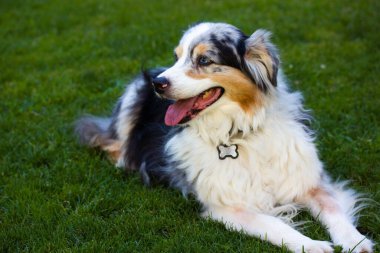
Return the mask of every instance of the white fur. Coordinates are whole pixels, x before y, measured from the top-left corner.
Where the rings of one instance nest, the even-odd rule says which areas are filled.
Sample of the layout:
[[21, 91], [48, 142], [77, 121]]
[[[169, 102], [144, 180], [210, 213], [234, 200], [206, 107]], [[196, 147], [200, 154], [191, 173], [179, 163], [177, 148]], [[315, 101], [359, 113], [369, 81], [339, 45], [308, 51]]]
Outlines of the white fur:
[[[355, 218], [353, 213], [357, 205], [357, 195], [351, 190], [347, 190], [341, 185], [331, 183], [325, 174], [311, 134], [300, 121], [309, 118], [303, 113], [302, 96], [299, 92], [290, 92], [280, 70], [277, 79], [277, 87], [272, 89], [265, 95], [262, 107], [255, 110], [253, 114], [248, 114], [235, 102], [224, 96], [189, 122], [187, 127], [170, 139], [165, 147], [168, 154], [175, 160], [180, 162], [180, 168], [187, 174], [187, 179], [192, 185], [197, 198], [205, 208], [204, 216], [226, 223], [227, 227], [259, 237], [280, 246], [284, 244], [293, 252], [333, 252], [330, 243], [313, 240], [301, 234], [286, 222], [287, 218], [294, 216], [300, 206], [308, 207], [313, 215], [319, 218], [329, 231], [334, 244], [342, 245], [345, 251], [360, 252], [372, 252], [372, 242], [359, 233], [353, 225]], [[189, 58], [189, 49], [192, 42], [214, 28], [214, 24], [206, 23], [192, 28], [186, 33], [180, 42], [183, 48], [183, 54], [176, 64], [160, 75], [169, 78], [171, 82], [171, 89], [165, 95], [172, 99], [182, 99], [194, 96], [211, 87], [219, 85], [207, 79], [193, 79], [185, 74], [192, 66]], [[117, 131], [121, 139], [126, 140], [134, 119], [127, 117], [129, 104], [137, 94], [137, 85], [131, 86], [123, 99]], [[218, 144], [238, 144], [239, 159], [219, 160], [217, 149]], [[256, 74], [265, 71], [264, 67], [249, 66]], [[271, 82], [264, 75], [265, 82]], [[259, 43], [257, 38], [254, 43]]]
[[[174, 159], [182, 161], [182, 169], [186, 171], [188, 181], [193, 183], [197, 199], [206, 207], [205, 215], [216, 220], [226, 222], [227, 227], [260, 237], [280, 246], [284, 243], [289, 249], [295, 252], [328, 252], [333, 251], [327, 242], [314, 241], [301, 234], [275, 216], [286, 214], [292, 215], [299, 205], [305, 205], [311, 208], [313, 214], [319, 217], [328, 228], [334, 243], [343, 246], [345, 250], [353, 249], [359, 243], [353, 252], [372, 252], [372, 243], [358, 232], [352, 224], [350, 213], [356, 204], [355, 195], [352, 190], [334, 187], [322, 179], [323, 166], [318, 157], [313, 139], [297, 120], [305, 117], [300, 110], [302, 97], [300, 93], [289, 93], [284, 82], [280, 80], [278, 90], [272, 97], [268, 107], [264, 108], [251, 118], [246, 118], [240, 107], [225, 98], [221, 99], [204, 113], [189, 123], [189, 127], [173, 137], [167, 144], [166, 149]], [[316, 202], [302, 201], [311, 189], [327, 185], [331, 190], [338, 197], [332, 200], [341, 208], [335, 213], [321, 212]], [[219, 160], [216, 147], [219, 143], [239, 145], [239, 159]], [[234, 130], [236, 136], [230, 137], [232, 122], [236, 129], [242, 130], [241, 134]]]
[[[141, 86], [146, 82], [142, 79], [137, 79], [136, 81], [131, 83], [127, 88], [124, 94], [121, 98], [120, 112], [117, 117], [117, 122], [116, 127], [117, 125], [116, 133], [117, 131], [118, 139], [123, 143], [127, 143], [130, 132], [134, 126], [134, 123], [139, 112], [132, 112], [132, 110], [139, 110], [139, 108], [134, 108], [133, 105], [135, 102], [135, 100], [138, 96], [138, 91]], [[118, 160], [116, 164], [117, 167], [125, 167], [126, 161], [124, 160], [126, 156], [125, 152], [125, 148], [123, 148]]]

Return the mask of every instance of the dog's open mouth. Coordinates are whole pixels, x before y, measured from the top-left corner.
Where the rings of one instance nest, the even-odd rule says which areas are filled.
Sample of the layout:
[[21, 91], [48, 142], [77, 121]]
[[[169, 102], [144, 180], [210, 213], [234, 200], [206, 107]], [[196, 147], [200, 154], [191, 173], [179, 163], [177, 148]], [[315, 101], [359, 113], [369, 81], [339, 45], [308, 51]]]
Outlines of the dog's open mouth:
[[195, 117], [203, 110], [217, 101], [223, 94], [224, 90], [220, 87], [215, 87], [207, 90], [203, 92], [196, 96], [186, 99], [177, 100], [174, 104], [170, 105], [166, 112], [165, 119], [165, 124], [169, 126], [174, 126], [178, 124], [186, 123]]

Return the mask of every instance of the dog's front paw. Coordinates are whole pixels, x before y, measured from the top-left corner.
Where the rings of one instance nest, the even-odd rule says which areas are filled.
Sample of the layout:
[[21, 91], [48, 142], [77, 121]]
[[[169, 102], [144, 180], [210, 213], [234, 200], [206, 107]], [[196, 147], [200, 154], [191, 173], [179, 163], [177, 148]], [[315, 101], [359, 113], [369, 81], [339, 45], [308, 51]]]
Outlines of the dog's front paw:
[[333, 252], [333, 248], [331, 247], [331, 243], [326, 241], [311, 240], [306, 242], [305, 242], [298, 246], [294, 251], [297, 253], [331, 253]]
[[364, 237], [360, 238], [355, 238], [357, 239], [351, 238], [351, 239], [344, 242], [340, 243], [341, 244], [343, 248], [343, 252], [358, 253], [372, 253], [373, 251], [373, 245], [374, 245], [372, 241]]

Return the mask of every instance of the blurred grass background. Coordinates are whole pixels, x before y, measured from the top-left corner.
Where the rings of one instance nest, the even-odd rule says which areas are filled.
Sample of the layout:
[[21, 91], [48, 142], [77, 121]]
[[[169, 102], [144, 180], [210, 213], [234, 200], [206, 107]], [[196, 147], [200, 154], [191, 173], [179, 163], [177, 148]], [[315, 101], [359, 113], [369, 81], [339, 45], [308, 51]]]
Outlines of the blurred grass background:
[[[109, 162], [104, 154], [78, 146], [72, 132], [72, 122], [83, 113], [102, 115], [109, 114], [117, 98], [122, 94], [125, 84], [144, 67], [167, 66], [173, 63], [173, 49], [184, 31], [191, 24], [198, 21], [223, 21], [235, 25], [248, 34], [261, 27], [273, 31], [273, 39], [280, 49], [284, 69], [294, 89], [303, 90], [307, 107], [312, 108], [315, 119], [313, 126], [318, 133], [317, 144], [326, 167], [334, 178], [351, 179], [351, 186], [378, 202], [380, 198], [380, 88], [379, 84], [380, 63], [380, 2], [375, 0], [351, 1], [326, 0], [314, 1], [248, 1], [244, 0], [226, 1], [148, 1], [85, 0], [81, 1], [0, 0], [0, 251], [5, 252], [105, 252], [286, 252], [267, 243], [235, 232], [227, 231], [223, 225], [199, 218], [200, 207], [193, 198], [185, 200], [179, 192], [166, 188], [146, 189], [140, 182], [138, 175], [126, 176]], [[363, 211], [359, 226], [361, 231], [380, 242], [380, 215], [378, 203]], [[329, 239], [321, 225], [315, 222], [306, 226], [303, 231], [307, 235], [320, 240]], [[308, 214], [302, 213], [301, 219], [313, 220]]]

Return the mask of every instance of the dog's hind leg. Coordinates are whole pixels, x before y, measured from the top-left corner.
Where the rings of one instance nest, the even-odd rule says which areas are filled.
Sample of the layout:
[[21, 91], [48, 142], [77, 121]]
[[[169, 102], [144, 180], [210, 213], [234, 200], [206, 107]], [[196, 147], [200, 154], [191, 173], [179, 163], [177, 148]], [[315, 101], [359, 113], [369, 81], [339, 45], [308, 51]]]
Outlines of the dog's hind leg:
[[334, 244], [343, 246], [343, 252], [364, 253], [364, 252], [368, 253], [372, 252], [373, 243], [363, 235], [358, 232], [354, 225], [356, 220], [355, 215], [363, 206], [358, 201], [357, 194], [352, 190], [344, 188], [345, 183], [335, 184], [324, 182], [320, 186], [309, 191], [303, 199], [304, 204], [311, 210], [312, 214], [320, 220], [326, 227], [334, 243]]
[[305, 236], [284, 222], [279, 218], [265, 214], [247, 211], [247, 210], [235, 209], [227, 207], [211, 207], [206, 211], [204, 215], [218, 221], [225, 223], [227, 228], [244, 232], [248, 234], [270, 242], [280, 247], [284, 246], [294, 252], [323, 253], [332, 253], [333, 250], [329, 242], [313, 240], [306, 236]]
[[116, 166], [121, 167], [125, 167], [127, 163], [126, 158], [126, 146], [128, 142], [128, 138], [131, 132], [134, 128], [138, 119], [144, 101], [141, 101], [140, 92], [143, 87], [147, 85], [144, 77], [140, 76], [131, 83], [127, 87], [125, 92], [119, 100], [118, 104], [115, 110], [114, 115], [113, 122], [114, 130], [121, 144], [120, 154], [117, 160]]

